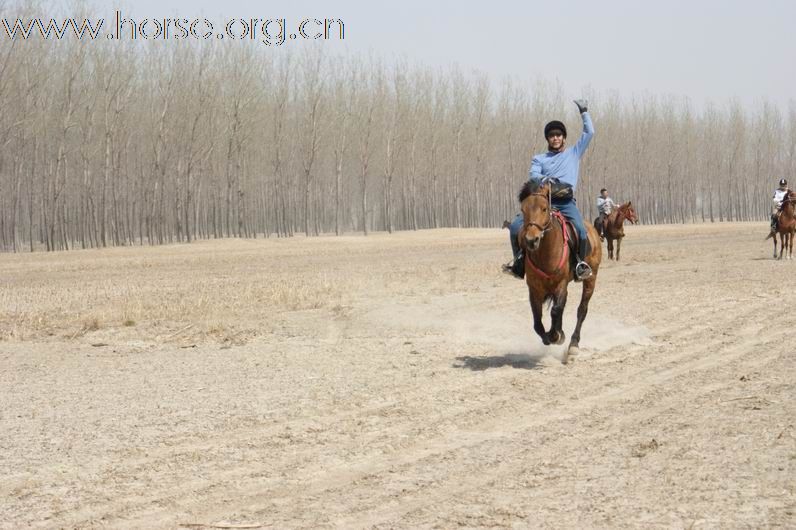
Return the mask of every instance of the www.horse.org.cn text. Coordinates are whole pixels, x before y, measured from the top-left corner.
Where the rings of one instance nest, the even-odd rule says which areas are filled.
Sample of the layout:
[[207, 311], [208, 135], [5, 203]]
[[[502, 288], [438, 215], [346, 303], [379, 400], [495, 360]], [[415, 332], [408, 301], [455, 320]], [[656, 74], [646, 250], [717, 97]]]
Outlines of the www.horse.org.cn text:
[[25, 40], [39, 38], [46, 40], [59, 40], [75, 38], [79, 40], [140, 41], [196, 40], [201, 41], [215, 40], [220, 41], [249, 41], [272, 46], [280, 46], [290, 41], [345, 40], [345, 24], [343, 20], [330, 18], [306, 18], [293, 23], [284, 18], [234, 18], [221, 23], [214, 23], [206, 18], [132, 18], [117, 10], [114, 17], [110, 22], [103, 18], [48, 18], [13, 19], [3, 18], [0, 22], [0, 35], [12, 40], [17, 39]]

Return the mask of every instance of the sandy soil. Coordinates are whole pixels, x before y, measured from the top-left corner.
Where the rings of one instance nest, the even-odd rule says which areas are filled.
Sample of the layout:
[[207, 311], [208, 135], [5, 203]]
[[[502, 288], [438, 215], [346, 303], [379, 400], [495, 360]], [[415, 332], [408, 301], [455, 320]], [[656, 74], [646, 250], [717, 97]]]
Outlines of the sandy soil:
[[[672, 227], [628, 227], [621, 262], [603, 264], [581, 342], [583, 354], [568, 367], [558, 362], [563, 346], [546, 348], [532, 332], [525, 285], [497, 272], [508, 256], [505, 230], [446, 230], [363, 237], [209, 242], [187, 245], [0, 257], [0, 528], [44, 527], [197, 528], [250, 525], [279, 528], [626, 527], [705, 528], [796, 527], [796, 429], [793, 291], [796, 263], [773, 261], [764, 223]], [[563, 327], [571, 332], [580, 288], [573, 285]]]

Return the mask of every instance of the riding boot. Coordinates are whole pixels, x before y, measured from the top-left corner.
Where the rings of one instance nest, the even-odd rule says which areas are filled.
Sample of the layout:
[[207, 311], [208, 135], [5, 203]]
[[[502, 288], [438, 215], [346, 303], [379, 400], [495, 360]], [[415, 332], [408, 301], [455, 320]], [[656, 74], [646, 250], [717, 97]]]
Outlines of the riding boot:
[[523, 279], [525, 275], [525, 261], [524, 254], [521, 250], [516, 257], [512, 266], [512, 272], [518, 279]]
[[524, 279], [525, 273], [525, 263], [524, 254], [521, 249], [515, 257], [513, 261], [503, 266], [503, 272], [511, 275], [519, 279]]
[[575, 281], [580, 281], [589, 278], [592, 274], [592, 268], [584, 261], [588, 251], [588, 240], [584, 237], [579, 240], [577, 260], [578, 262], [575, 269]]

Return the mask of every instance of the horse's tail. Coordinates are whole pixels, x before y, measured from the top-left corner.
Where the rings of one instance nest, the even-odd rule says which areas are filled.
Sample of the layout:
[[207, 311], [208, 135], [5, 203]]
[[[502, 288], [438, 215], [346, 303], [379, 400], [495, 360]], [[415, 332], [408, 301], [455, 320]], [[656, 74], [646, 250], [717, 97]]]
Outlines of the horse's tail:
[[550, 309], [554, 303], [555, 301], [555, 297], [553, 294], [550, 294], [546, 295], [543, 301], [543, 306], [548, 309]]

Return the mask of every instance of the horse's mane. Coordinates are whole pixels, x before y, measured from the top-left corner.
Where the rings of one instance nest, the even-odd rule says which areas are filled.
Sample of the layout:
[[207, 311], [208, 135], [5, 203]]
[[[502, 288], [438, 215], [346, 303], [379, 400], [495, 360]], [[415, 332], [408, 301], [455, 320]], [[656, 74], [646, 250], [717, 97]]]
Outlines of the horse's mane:
[[535, 179], [530, 179], [524, 183], [519, 192], [518, 197], [519, 202], [521, 203], [529, 196], [533, 194], [538, 192], [541, 187], [541, 182]]
[[782, 208], [783, 212], [784, 210], [788, 205], [789, 204], [793, 205], [796, 210], [796, 191], [791, 191], [789, 190], [787, 194], [784, 198], [782, 204]]

